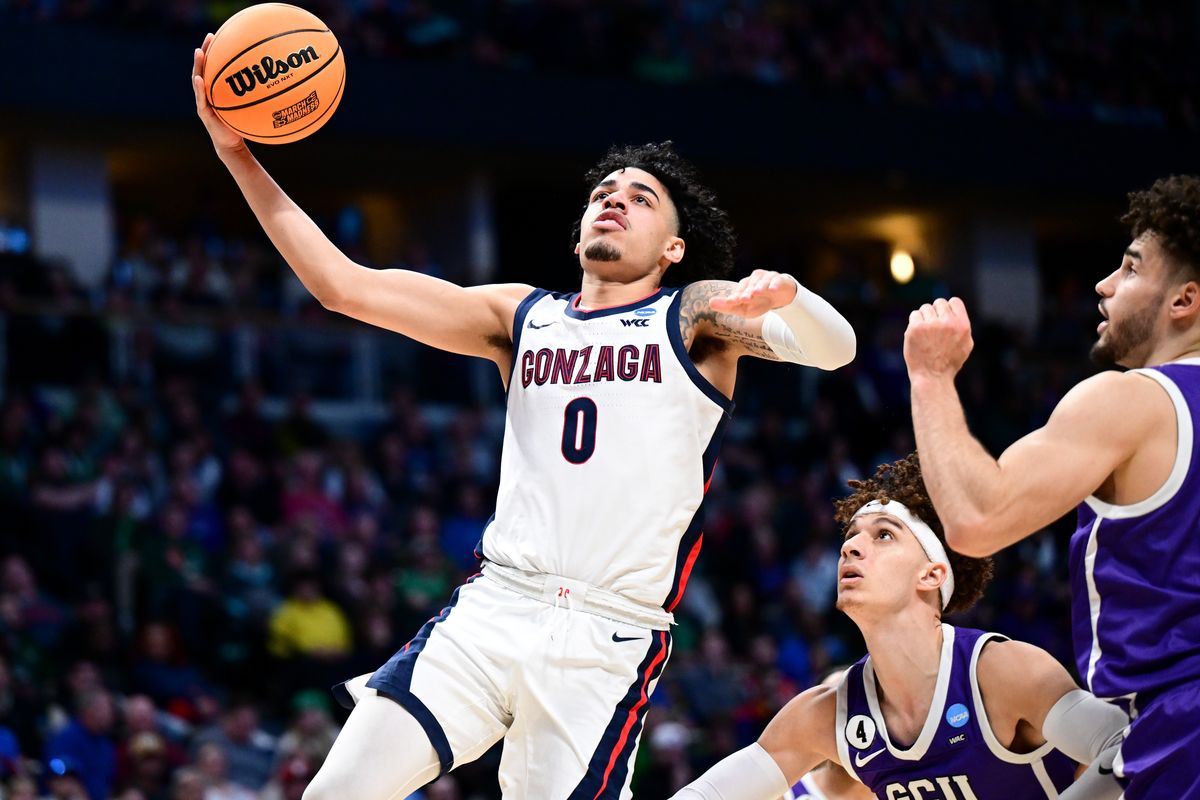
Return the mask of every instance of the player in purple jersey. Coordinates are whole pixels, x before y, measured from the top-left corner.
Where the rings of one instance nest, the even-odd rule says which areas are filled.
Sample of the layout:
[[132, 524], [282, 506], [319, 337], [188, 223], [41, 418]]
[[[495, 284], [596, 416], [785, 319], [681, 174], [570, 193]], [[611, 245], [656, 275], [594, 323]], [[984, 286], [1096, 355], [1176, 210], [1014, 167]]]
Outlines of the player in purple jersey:
[[970, 434], [953, 380], [972, 349], [970, 322], [960, 299], [939, 300], [912, 313], [904, 347], [912, 388], [914, 427], [928, 485], [953, 547], [974, 556], [989, 554], [1034, 533], [1078, 505], [1078, 528], [1071, 542], [1072, 618], [1078, 671], [1090, 690], [1129, 709], [1134, 723], [1111, 768], [1127, 799], [1200, 797], [1200, 653], [1200, 450], [1193, 441], [1200, 404], [1200, 177], [1175, 175], [1133, 194], [1124, 220], [1133, 235], [1118, 268], [1097, 284], [1101, 321], [1092, 354], [1097, 363], [1129, 371], [1105, 371], [1080, 383], [1063, 398], [1044, 427], [1017, 441], [996, 460]]
[[940, 523], [922, 483], [916, 454], [893, 464], [881, 466], [870, 480], [850, 482], [855, 493], [837, 503], [837, 520], [845, 526], [840, 562], [837, 606], [860, 627], [869, 655], [851, 667], [838, 687], [817, 686], [795, 697], [771, 722], [757, 743], [726, 758], [676, 795], [676, 800], [776, 800], [802, 775], [824, 760], [833, 761], [886, 800], [1020, 800], [1024, 798], [1090, 798], [1100, 775], [1091, 769], [1069, 789], [1077, 762], [1090, 763], [1119, 739], [1129, 719], [1118, 709], [1077, 688], [1067, 671], [1044, 650], [994, 634], [942, 624], [941, 617], [974, 605], [991, 576], [991, 559], [969, 558], [946, 549]]

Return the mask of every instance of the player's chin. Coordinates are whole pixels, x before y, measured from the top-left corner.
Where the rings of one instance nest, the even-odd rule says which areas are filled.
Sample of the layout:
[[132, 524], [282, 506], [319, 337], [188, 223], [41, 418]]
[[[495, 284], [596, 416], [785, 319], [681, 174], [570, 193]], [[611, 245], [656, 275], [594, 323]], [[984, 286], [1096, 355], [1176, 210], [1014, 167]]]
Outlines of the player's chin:
[[835, 603], [835, 607], [840, 611], [846, 612], [860, 605], [860, 600], [854, 587], [838, 587]]

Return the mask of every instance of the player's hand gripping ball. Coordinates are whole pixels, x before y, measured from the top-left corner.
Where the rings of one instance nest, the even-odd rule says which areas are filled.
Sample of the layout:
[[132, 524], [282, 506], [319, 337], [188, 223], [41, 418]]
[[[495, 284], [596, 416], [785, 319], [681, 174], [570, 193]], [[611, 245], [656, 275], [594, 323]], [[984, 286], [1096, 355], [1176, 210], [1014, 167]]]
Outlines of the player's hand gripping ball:
[[204, 53], [202, 77], [206, 99], [221, 121], [248, 140], [271, 144], [289, 143], [309, 136], [328, 121], [341, 100], [345, 83], [345, 61], [336, 37], [320, 19], [306, 10], [284, 3], [262, 3], [235, 13], [220, 27]]

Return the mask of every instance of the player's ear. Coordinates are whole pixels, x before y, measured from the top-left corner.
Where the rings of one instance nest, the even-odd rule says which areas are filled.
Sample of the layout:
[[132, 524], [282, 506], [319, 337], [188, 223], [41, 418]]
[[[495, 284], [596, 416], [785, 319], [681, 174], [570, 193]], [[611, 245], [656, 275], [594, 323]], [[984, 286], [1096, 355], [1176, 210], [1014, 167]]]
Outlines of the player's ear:
[[1178, 289], [1173, 299], [1169, 312], [1171, 319], [1194, 319], [1200, 312], [1200, 283], [1194, 280], [1189, 280]]
[[665, 267], [670, 265], [679, 263], [683, 258], [685, 249], [685, 243], [683, 239], [677, 236], [672, 236], [667, 241], [660, 264]]
[[575, 255], [579, 255], [581, 247], [581, 243], [577, 242], [574, 249], [574, 253]]
[[948, 569], [947, 565], [943, 563], [932, 562], [925, 565], [919, 577], [918, 581], [920, 588], [934, 591], [939, 590], [946, 580], [948, 575]]

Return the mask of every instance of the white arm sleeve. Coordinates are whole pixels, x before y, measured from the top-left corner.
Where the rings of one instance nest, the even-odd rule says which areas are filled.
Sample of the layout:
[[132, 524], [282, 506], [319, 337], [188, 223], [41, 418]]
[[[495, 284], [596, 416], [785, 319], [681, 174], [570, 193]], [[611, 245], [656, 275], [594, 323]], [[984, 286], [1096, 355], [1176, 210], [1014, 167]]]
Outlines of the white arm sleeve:
[[790, 788], [785, 777], [772, 757], [757, 743], [756, 743], [726, 757], [708, 770], [700, 777], [674, 795], [672, 800], [779, 800]]
[[789, 305], [767, 312], [762, 320], [762, 338], [781, 360], [832, 371], [852, 361], [856, 350], [856, 337], [850, 323], [825, 300], [807, 289], [792, 278], [797, 288], [796, 296]]
[[1092, 764], [1100, 754], [1119, 744], [1129, 724], [1129, 718], [1121, 709], [1081, 689], [1077, 689], [1064, 695], [1049, 711], [1042, 727], [1042, 733], [1054, 747], [1082, 764]]

